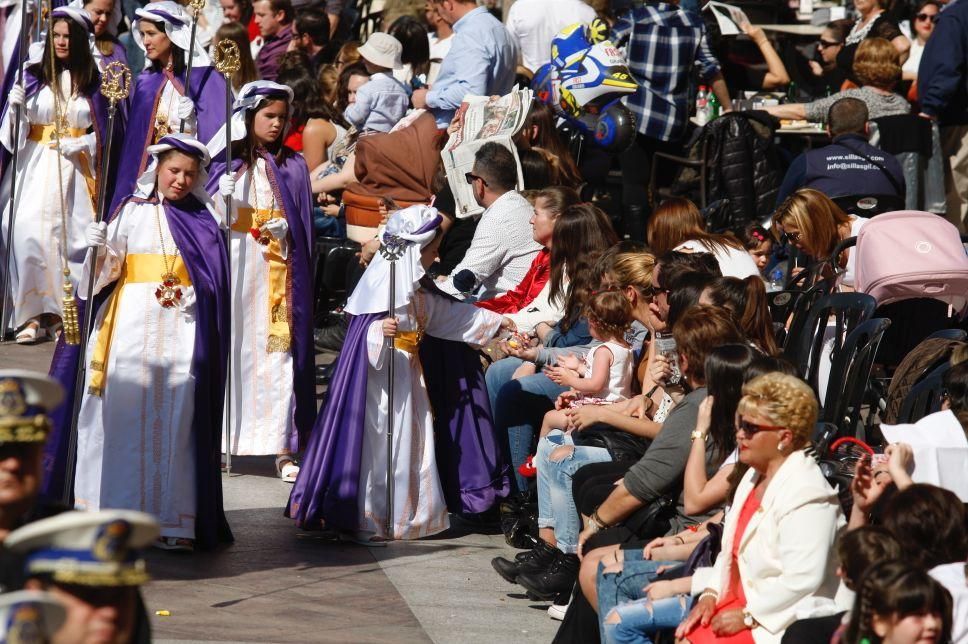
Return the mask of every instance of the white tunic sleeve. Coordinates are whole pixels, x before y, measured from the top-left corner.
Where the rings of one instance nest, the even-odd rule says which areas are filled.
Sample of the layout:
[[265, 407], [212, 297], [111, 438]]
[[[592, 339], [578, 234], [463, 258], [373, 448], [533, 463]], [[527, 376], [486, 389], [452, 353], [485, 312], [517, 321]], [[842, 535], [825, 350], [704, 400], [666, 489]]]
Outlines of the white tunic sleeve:
[[385, 343], [386, 339], [383, 333], [382, 326], [384, 319], [379, 319], [372, 322], [369, 327], [367, 333], [367, 353], [370, 364], [375, 369], [382, 369], [385, 352]]
[[426, 293], [425, 302], [426, 310], [425, 333], [438, 338], [463, 342], [476, 345], [483, 345], [496, 335], [500, 328], [504, 316], [468, 303], [455, 301], [433, 293]]

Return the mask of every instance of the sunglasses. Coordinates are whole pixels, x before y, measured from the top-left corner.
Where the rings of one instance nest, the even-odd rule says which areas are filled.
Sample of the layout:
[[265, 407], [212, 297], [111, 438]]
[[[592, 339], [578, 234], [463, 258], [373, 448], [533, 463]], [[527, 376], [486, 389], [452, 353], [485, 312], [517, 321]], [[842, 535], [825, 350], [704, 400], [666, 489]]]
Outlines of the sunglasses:
[[786, 427], [772, 426], [768, 425], [756, 424], [738, 417], [737, 416], [735, 423], [736, 431], [741, 431], [749, 438], [751, 438], [761, 431], [777, 431], [787, 429]]
[[470, 172], [466, 172], [464, 176], [465, 176], [465, 180], [467, 184], [472, 184], [476, 180], [480, 180], [485, 187], [489, 186], [488, 185], [487, 181], [483, 178]]
[[789, 242], [797, 243], [801, 240], [802, 232], [795, 231], [797, 232], [787, 232], [783, 234]]
[[642, 294], [645, 298], [653, 299], [662, 293], [667, 294], [671, 293], [670, 289], [659, 287], [651, 286], [641, 290]]
[[830, 41], [819, 39], [817, 43], [820, 49], [824, 49], [836, 46], [840, 46], [842, 43], [835, 41]]
[[939, 15], [935, 14], [920, 13], [915, 16], [916, 21], [929, 21], [933, 23], [937, 22]]

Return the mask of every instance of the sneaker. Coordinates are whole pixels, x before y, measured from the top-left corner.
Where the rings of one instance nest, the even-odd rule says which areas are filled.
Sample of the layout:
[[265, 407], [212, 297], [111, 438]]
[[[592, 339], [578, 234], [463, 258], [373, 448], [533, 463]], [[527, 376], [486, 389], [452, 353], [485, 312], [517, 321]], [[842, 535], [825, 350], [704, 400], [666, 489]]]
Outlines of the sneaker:
[[537, 572], [547, 569], [555, 560], [560, 551], [542, 540], [539, 540], [537, 545], [533, 549], [517, 554], [513, 561], [502, 557], [497, 557], [491, 560], [492, 568], [507, 581], [511, 583], [516, 583], [518, 576], [524, 572]]
[[536, 478], [537, 471], [533, 463], [533, 455], [529, 455], [525, 462], [518, 467], [518, 472], [525, 478]]
[[547, 609], [547, 614], [552, 620], [563, 621], [564, 618], [570, 604], [570, 595], [559, 595]]
[[580, 562], [576, 554], [565, 554], [557, 550], [557, 555], [551, 565], [544, 570], [537, 572], [523, 572], [517, 576], [516, 582], [525, 588], [529, 597], [538, 601], [554, 600], [557, 595], [564, 593], [571, 593], [578, 576]]

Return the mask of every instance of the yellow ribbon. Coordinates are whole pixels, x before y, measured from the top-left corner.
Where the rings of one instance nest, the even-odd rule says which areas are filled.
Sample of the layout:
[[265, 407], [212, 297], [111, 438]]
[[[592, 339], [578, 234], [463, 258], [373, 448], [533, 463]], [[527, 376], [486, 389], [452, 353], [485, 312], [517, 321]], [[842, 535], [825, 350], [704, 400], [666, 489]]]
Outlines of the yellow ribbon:
[[[97, 337], [95, 346], [90, 364], [91, 378], [88, 391], [91, 395], [102, 396], [109, 353], [114, 331], [119, 303], [125, 286], [132, 283], [160, 283], [162, 275], [167, 272], [164, 255], [159, 254], [128, 254], [125, 259], [121, 275], [108, 303]], [[186, 287], [192, 284], [185, 264], [181, 256], [175, 256], [172, 271], [179, 279], [181, 286]]]
[[[282, 258], [280, 242], [274, 239], [267, 245], [267, 259], [269, 271], [268, 298], [269, 329], [267, 341], [267, 352], [288, 352], [291, 348], [291, 337], [287, 302], [288, 262]], [[265, 209], [239, 208], [237, 221], [232, 225], [232, 230], [246, 235], [250, 234], [252, 229], [259, 229], [272, 219], [285, 219], [284, 211], [277, 209], [273, 210]]]

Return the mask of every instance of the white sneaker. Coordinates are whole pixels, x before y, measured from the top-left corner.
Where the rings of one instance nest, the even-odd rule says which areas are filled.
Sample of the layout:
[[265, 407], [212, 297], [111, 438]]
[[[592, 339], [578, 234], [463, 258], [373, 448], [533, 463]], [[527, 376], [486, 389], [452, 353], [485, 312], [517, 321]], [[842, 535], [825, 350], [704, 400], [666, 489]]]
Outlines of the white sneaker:
[[552, 602], [547, 611], [549, 617], [554, 620], [559, 621], [563, 620], [568, 608], [570, 604], [559, 605]]

